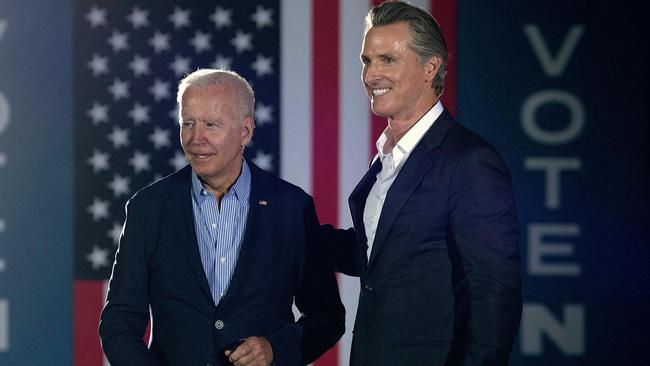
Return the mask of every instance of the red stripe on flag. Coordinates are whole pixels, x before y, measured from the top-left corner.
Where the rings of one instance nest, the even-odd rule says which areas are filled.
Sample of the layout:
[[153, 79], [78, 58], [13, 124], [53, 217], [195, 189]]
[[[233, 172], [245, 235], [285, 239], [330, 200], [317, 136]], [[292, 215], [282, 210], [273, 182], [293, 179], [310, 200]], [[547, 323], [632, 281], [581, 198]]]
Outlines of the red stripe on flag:
[[312, 9], [313, 29], [312, 74], [313, 78], [312, 91], [312, 190], [319, 216], [322, 221], [336, 225], [338, 216], [339, 126], [339, 10], [339, 1], [332, 2], [314, 1]]
[[444, 91], [441, 99], [444, 106], [451, 111], [451, 113], [456, 117], [457, 107], [456, 103], [457, 95], [457, 61], [458, 57], [457, 52], [457, 0], [430, 0], [430, 6], [431, 12], [438, 21], [444, 35], [446, 43], [448, 56], [447, 73], [445, 78]]
[[[312, 6], [312, 126], [312, 191], [320, 221], [338, 225], [339, 166], [339, 62], [340, 5], [338, 1], [329, 2], [319, 1], [313, 1]], [[338, 346], [331, 349], [316, 361], [313, 365], [320, 366], [338, 366]]]
[[101, 280], [97, 281], [74, 281], [74, 318], [73, 325], [74, 329], [73, 338], [73, 366], [99, 366], [103, 365], [103, 355], [97, 330], [99, 322], [100, 313], [104, 303], [104, 281]]

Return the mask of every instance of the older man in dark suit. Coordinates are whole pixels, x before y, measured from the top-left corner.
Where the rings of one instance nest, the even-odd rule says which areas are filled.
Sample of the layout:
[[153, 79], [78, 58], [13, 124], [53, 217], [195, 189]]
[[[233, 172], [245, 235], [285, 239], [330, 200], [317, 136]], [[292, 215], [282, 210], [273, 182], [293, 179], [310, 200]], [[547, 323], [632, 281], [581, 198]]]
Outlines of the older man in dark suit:
[[[101, 316], [100, 331], [103, 348], [111, 365], [270, 365], [297, 365], [311, 362], [337, 342], [344, 330], [344, 312], [333, 271], [328, 265], [315, 236], [318, 224], [311, 197], [298, 188], [261, 170], [243, 158], [243, 150], [253, 134], [253, 91], [245, 80], [233, 72], [214, 70], [200, 70], [189, 75], [180, 83], [178, 94], [181, 144], [189, 162], [189, 166], [139, 191], [127, 204], [127, 215], [113, 270], [107, 302]], [[152, 336], [148, 348], [142, 339], [151, 310]], [[292, 310], [293, 298], [303, 316], [296, 322]]]
[[333, 235], [330, 240], [337, 249], [333, 258], [340, 271], [361, 277], [361, 288], [351, 353], [351, 366], [408, 365], [506, 365], [508, 361], [521, 313], [520, 262], [518, 250], [519, 232], [510, 173], [498, 153], [484, 140], [455, 121], [439, 100], [443, 88], [447, 57], [444, 38], [435, 19], [423, 10], [401, 2], [387, 2], [370, 10], [367, 16], [361, 59], [363, 66], [362, 79], [374, 113], [387, 119], [388, 125], [377, 141], [378, 153], [369, 170], [351, 194], [349, 201], [355, 231], [346, 232], [323, 230], [323, 235]]

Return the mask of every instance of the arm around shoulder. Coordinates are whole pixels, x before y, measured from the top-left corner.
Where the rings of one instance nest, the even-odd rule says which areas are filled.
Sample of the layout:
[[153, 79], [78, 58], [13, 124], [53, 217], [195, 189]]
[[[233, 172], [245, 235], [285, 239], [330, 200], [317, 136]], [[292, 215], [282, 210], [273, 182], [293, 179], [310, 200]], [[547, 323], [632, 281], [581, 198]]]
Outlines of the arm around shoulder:
[[312, 362], [330, 348], [336, 344], [345, 331], [345, 310], [340, 298], [337, 282], [332, 264], [329, 257], [328, 249], [319, 238], [320, 230], [319, 223], [311, 197], [304, 211], [306, 239], [305, 268], [300, 285], [296, 294], [296, 305], [303, 315], [299, 321], [303, 328], [302, 347], [302, 359], [301, 364], [307, 364]]

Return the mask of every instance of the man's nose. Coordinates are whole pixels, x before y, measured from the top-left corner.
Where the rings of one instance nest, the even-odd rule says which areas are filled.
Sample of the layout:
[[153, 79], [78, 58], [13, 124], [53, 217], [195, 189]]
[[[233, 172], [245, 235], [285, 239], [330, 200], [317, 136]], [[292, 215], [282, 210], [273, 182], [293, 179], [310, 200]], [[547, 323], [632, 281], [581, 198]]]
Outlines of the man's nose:
[[206, 137], [205, 130], [204, 126], [200, 123], [195, 123], [192, 129], [191, 130], [191, 142], [194, 143], [199, 144], [204, 142]]
[[362, 81], [367, 85], [373, 85], [379, 78], [379, 71], [377, 67], [371, 64], [369, 64], [365, 66], [364, 72], [362, 77]]

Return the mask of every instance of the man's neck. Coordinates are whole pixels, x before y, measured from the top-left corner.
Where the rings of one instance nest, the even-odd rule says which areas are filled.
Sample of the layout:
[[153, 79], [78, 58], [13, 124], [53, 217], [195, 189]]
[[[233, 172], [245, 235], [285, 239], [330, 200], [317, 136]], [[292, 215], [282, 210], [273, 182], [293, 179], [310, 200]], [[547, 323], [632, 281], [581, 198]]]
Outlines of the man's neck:
[[393, 140], [396, 145], [404, 135], [432, 108], [435, 106], [439, 99], [435, 98], [432, 103], [426, 105], [422, 108], [420, 110], [421, 113], [414, 113], [412, 118], [400, 120], [394, 118], [388, 117], [388, 130], [392, 135]]
[[241, 174], [243, 163], [243, 158], [239, 163], [238, 168], [229, 175], [220, 179], [207, 180], [200, 177], [199, 178], [204, 188], [214, 194], [219, 203], [221, 199], [225, 194], [227, 194], [238, 178]]

